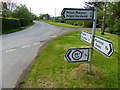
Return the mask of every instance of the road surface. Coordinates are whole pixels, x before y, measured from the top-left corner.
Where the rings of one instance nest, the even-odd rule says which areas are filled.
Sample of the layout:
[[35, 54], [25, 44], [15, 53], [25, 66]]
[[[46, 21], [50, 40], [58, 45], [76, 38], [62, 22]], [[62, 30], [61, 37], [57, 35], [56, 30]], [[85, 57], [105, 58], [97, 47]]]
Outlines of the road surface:
[[46, 23], [35, 21], [35, 24], [32, 26], [24, 30], [17, 32], [5, 35], [2, 35], [2, 88], [12, 88], [14, 87], [16, 82], [22, 73], [29, 65], [34, 59], [37, 54], [37, 50], [40, 48], [41, 44], [41, 42], [48, 39], [53, 35], [57, 34], [60, 31], [53, 26]]
[[[28, 28], [21, 31], [9, 34], [3, 35], [2, 36], [2, 49], [0, 50], [0, 54], [2, 51], [2, 88], [14, 88], [15, 86], [15, 84], [24, 70], [29, 66], [36, 56], [39, 48], [44, 44], [42, 42], [49, 39], [57, 36], [58, 35], [72, 31], [76, 31], [71, 28], [65, 28], [59, 27], [45, 23], [37, 21], [34, 22], [36, 23], [32, 26]], [[78, 30], [82, 30], [80, 29], [75, 29]]]

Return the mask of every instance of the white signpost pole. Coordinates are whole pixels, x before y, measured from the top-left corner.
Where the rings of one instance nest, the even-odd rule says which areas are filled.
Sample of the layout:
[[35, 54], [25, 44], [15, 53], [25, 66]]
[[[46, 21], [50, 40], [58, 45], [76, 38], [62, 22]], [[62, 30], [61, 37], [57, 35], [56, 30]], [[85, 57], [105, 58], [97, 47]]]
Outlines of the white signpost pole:
[[93, 51], [94, 43], [94, 39], [96, 28], [97, 16], [98, 10], [97, 12], [98, 8], [96, 6], [94, 12], [94, 16], [93, 27], [92, 34], [91, 47], [90, 55], [89, 62], [89, 69], [88, 67], [89, 71], [88, 69], [90, 75], [92, 72], [92, 59]]

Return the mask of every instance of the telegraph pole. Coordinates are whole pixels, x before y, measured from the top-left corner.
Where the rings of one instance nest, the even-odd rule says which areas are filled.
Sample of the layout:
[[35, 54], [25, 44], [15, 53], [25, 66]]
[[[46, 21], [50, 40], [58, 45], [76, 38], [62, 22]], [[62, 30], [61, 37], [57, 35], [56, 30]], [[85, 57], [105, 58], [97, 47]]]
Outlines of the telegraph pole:
[[31, 12], [31, 6], [30, 8], [30, 14]]
[[55, 20], [56, 18], [56, 6], [55, 8]]

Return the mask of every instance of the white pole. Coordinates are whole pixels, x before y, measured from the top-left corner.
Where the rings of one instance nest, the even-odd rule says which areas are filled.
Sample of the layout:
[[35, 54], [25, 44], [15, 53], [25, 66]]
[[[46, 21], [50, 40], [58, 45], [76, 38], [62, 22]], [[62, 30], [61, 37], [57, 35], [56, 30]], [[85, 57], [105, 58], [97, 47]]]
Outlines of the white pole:
[[56, 6], [55, 8], [55, 20], [56, 18]]
[[93, 28], [92, 33], [92, 37], [91, 41], [92, 39], [91, 44], [91, 49], [89, 62], [89, 74], [92, 74], [92, 61], [93, 49], [94, 43], [94, 39], [96, 28], [97, 16], [97, 14], [98, 10], [97, 12], [98, 8], [96, 7], [95, 6], [94, 15]]

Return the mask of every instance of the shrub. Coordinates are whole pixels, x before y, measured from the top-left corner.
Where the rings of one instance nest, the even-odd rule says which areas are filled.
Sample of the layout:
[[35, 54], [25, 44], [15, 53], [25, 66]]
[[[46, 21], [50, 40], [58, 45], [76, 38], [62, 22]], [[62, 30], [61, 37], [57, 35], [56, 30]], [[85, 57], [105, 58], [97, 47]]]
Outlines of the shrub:
[[19, 20], [21, 27], [28, 25], [32, 22], [32, 20], [23, 18], [20, 18]]
[[93, 22], [91, 21], [84, 21], [84, 27], [88, 28], [92, 28], [93, 26]]
[[17, 29], [21, 27], [20, 26], [19, 19], [11, 18], [2, 18], [2, 31], [3, 33], [13, 29]]

